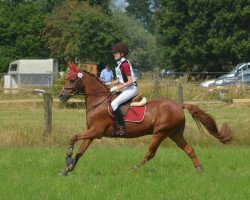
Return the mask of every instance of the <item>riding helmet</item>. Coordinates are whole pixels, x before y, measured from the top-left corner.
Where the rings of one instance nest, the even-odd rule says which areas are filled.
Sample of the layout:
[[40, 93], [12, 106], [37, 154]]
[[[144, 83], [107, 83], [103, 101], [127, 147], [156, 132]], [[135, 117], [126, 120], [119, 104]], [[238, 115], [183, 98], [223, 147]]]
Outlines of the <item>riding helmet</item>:
[[117, 52], [124, 53], [124, 57], [125, 56], [128, 54], [129, 50], [127, 44], [122, 42], [120, 42], [116, 44], [112, 47], [112, 52], [115, 53]]

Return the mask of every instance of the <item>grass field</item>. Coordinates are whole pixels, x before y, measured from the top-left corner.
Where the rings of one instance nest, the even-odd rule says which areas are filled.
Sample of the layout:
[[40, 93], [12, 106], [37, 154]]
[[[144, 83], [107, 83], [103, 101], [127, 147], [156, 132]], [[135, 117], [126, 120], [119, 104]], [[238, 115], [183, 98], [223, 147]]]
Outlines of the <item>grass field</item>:
[[131, 167], [141, 160], [147, 147], [136, 148], [120, 147], [96, 147], [90, 148], [79, 162], [75, 171], [66, 177], [58, 176], [58, 172], [63, 168], [64, 162], [65, 148], [50, 148], [26, 147], [16, 148], [10, 147], [0, 148], [0, 178], [1, 176], [0, 187], [1, 199], [5, 200], [14, 199], [30, 199], [73, 200], [77, 199], [124, 200], [145, 199], [143, 200], [160, 199], [222, 199], [232, 200], [239, 199], [249, 199], [250, 195], [249, 185], [250, 187], [250, 149], [241, 147], [223, 147], [219, 144], [212, 147], [195, 147], [196, 151], [199, 158], [203, 164], [205, 170], [201, 175], [196, 173], [189, 158], [183, 152], [176, 148], [160, 148], [155, 158], [136, 172], [131, 171]]
[[72, 135], [86, 129], [85, 114], [85, 109], [74, 109], [53, 104], [53, 124], [51, 137], [45, 138], [43, 131], [44, 120], [43, 105], [40, 101], [35, 103], [5, 104], [0, 105], [0, 184], [0, 199], [7, 200], [45, 199], [58, 200], [65, 199], [70, 200], [81, 199], [114, 200], [181, 199], [204, 199], [221, 200], [250, 199], [250, 133], [250, 105], [218, 104], [202, 104], [198, 106], [213, 115], [220, 128], [223, 122], [228, 122], [233, 131], [234, 141], [229, 145], [223, 145], [207, 133], [200, 133], [194, 121], [189, 113], [185, 111], [186, 121], [185, 138], [195, 149], [198, 157], [205, 169], [204, 173], [196, 174], [190, 159], [168, 139], [162, 143], [154, 159], [141, 168], [136, 172], [132, 172], [131, 168], [141, 160], [146, 152], [150, 136], [133, 139], [103, 139], [94, 141], [79, 162], [75, 170], [66, 177], [57, 176], [65, 166], [64, 160], [67, 146]]

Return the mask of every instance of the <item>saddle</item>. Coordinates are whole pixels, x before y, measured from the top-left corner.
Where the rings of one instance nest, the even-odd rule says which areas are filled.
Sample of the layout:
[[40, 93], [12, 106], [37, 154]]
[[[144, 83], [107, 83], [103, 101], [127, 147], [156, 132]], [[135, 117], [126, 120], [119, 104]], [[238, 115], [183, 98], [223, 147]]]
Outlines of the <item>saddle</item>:
[[[141, 95], [143, 94], [137, 94], [137, 95], [120, 105], [120, 109], [124, 117], [125, 115], [126, 117], [127, 112], [130, 110], [136, 114], [136, 111], [132, 108], [135, 107], [147, 105], [146, 104], [147, 101], [146, 98]], [[111, 98], [111, 102], [119, 95], [118, 93], [117, 95], [115, 95]]]

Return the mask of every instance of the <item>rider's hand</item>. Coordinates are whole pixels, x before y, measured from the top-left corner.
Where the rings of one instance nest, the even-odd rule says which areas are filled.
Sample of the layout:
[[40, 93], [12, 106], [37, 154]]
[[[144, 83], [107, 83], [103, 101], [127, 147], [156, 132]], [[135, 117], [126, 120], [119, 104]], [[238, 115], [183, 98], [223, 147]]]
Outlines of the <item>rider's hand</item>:
[[110, 90], [111, 93], [117, 91], [117, 87], [112, 87]]
[[110, 82], [106, 82], [108, 83], [105, 83], [105, 85], [109, 86], [113, 83]]

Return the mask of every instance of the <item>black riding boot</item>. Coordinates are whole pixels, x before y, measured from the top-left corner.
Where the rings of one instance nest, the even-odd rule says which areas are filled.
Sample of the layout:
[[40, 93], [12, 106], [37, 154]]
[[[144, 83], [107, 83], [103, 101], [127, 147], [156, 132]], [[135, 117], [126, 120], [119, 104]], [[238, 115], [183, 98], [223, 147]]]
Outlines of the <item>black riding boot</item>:
[[115, 114], [116, 123], [117, 127], [116, 125], [117, 130], [116, 131], [116, 135], [122, 136], [127, 135], [127, 131], [126, 131], [124, 119], [121, 111], [120, 110], [119, 106], [114, 112], [113, 110], [114, 116]]

